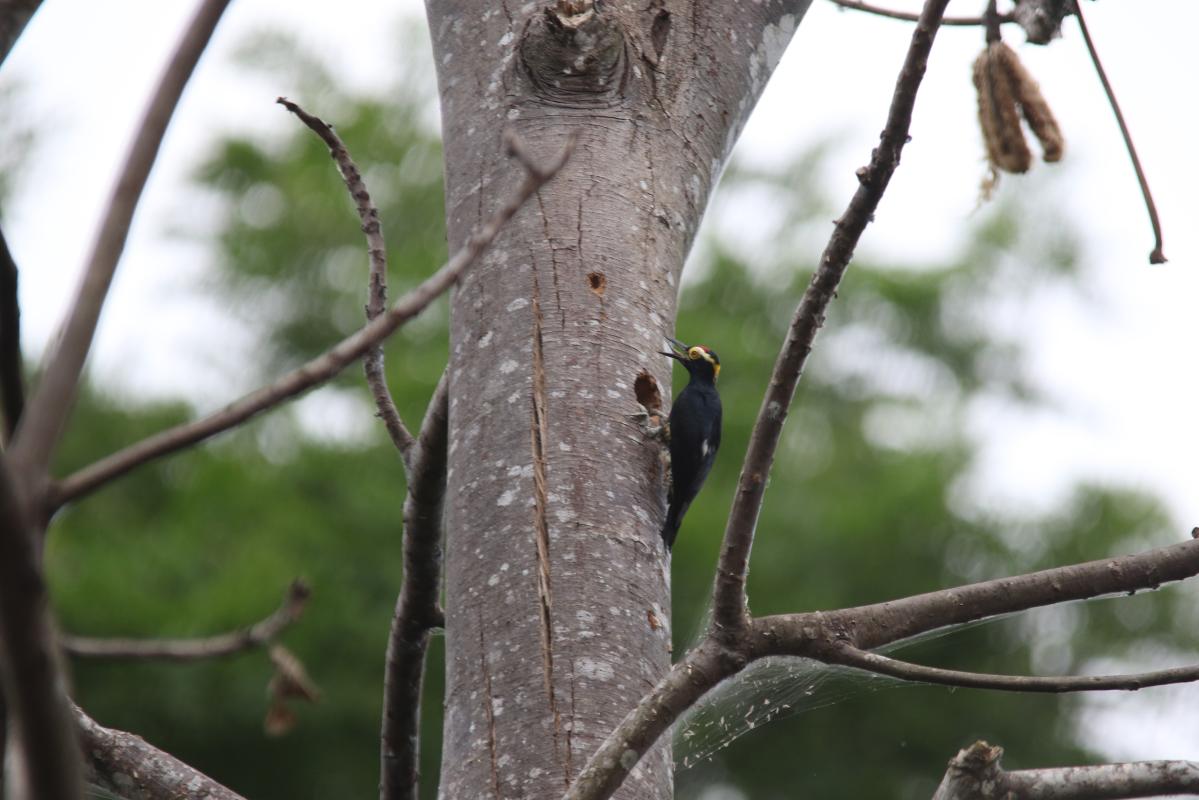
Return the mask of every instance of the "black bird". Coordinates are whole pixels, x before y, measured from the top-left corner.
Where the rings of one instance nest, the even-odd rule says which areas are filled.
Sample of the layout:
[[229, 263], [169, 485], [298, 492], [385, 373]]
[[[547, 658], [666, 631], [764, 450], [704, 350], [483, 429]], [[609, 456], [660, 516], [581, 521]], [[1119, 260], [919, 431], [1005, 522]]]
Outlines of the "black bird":
[[720, 364], [718, 355], [704, 345], [689, 346], [667, 336], [674, 351], [661, 353], [678, 361], [689, 371], [690, 381], [673, 403], [669, 417], [669, 425], [672, 480], [668, 511], [661, 535], [668, 549], [673, 546], [684, 514], [698, 493], [713, 464], [721, 440], [722, 405], [716, 387]]

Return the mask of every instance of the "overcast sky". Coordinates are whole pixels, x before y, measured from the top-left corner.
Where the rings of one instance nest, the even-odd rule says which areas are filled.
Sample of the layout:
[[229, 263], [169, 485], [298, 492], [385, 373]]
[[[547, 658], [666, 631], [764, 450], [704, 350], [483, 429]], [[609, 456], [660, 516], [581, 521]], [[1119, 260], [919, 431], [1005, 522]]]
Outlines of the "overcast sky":
[[[1079, 478], [1099, 478], [1145, 488], [1167, 498], [1181, 537], [1199, 522], [1199, 374], [1195, 328], [1199, 313], [1197, 164], [1195, 78], [1199, 73], [1199, 50], [1192, 41], [1199, 17], [1196, 0], [1087, 2], [1088, 21], [1130, 123], [1161, 212], [1168, 266], [1147, 265], [1152, 238], [1133, 172], [1075, 25], [1067, 24], [1064, 39], [1047, 48], [1019, 48], [1056, 112], [1069, 144], [1057, 187], [1065, 213], [1084, 234], [1090, 302], [1050, 296], [1017, 311], [1005, 323], [1028, 334], [1034, 376], [1058, 405], [1054, 411], [1026, 415], [993, 409], [973, 421], [987, 445], [976, 489], [988, 502], [1044, 506]], [[272, 101], [294, 88], [245, 79], [230, 62], [230, 54], [247, 35], [268, 26], [287, 28], [339, 69], [346, 84], [369, 87], [393, 73], [395, 22], [402, 13], [419, 19], [419, 3], [360, 0], [331, 4], [309, 0], [234, 1], [175, 118], [134, 227], [91, 362], [99, 379], [129, 391], [186, 394], [207, 410], [230, 398], [229, 374], [243, 341], [215, 346], [212, 331], [227, 325], [218, 310], [189, 298], [187, 287], [206, 267], [204, 248], [168, 237], [165, 228], [190, 213], [185, 175], [216, 131], [257, 131], [295, 125]], [[113, 177], [143, 103], [194, 4], [109, 0], [101, 3], [46, 2], [0, 72], [0, 86], [25, 83], [25, 120], [38, 129], [41, 141], [3, 215], [5, 231], [22, 270], [21, 301], [27, 348], [38, 355], [65, 308]], [[737, 155], [761, 165], [835, 136], [828, 190], [839, 205], [847, 199], [880, 129], [910, 29], [906, 24], [835, 9], [824, 0], [815, 0], [742, 138]], [[976, 206], [981, 164], [969, 68], [982, 39], [974, 29], [945, 29], [938, 38], [916, 112], [911, 143], [876, 220], [863, 237], [862, 252], [914, 261], [948, 254]], [[1155, 742], [1143, 753], [1118, 736], [1111, 745], [1124, 757], [1199, 756], [1194, 716], [1168, 743]], [[950, 12], [976, 14], [983, 4], [958, 1]], [[1001, 191], [1020, 193], [1019, 179], [1005, 181]], [[916, 9], [920, 3], [892, 0], [891, 7]]]

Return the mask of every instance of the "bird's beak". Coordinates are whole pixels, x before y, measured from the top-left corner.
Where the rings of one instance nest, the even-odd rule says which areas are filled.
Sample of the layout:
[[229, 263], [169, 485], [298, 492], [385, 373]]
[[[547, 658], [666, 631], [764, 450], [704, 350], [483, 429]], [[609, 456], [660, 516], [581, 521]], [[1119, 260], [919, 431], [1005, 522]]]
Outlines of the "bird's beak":
[[684, 362], [688, 359], [680, 353], [685, 353], [689, 350], [688, 346], [678, 340], [668, 336], [665, 338], [674, 350], [682, 352], [669, 352], [661, 351], [660, 354]]

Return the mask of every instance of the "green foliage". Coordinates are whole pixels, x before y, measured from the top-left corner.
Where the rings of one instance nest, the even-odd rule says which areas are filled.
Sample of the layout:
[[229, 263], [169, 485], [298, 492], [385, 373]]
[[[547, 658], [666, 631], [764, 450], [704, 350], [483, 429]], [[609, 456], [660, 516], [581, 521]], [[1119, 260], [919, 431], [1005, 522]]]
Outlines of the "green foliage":
[[[262, 652], [193, 665], [76, 663], [78, 699], [100, 722], [136, 732], [254, 798], [370, 796], [375, 790], [384, 645], [399, 582], [402, 469], [379, 426], [368, 443], [335, 444], [279, 414], [232, 436], [143, 468], [59, 515], [50, 538], [47, 566], [64, 629], [89, 635], [203, 635], [239, 626], [274, 609], [291, 577], [305, 576], [315, 591], [307, 613], [284, 637], [324, 692], [320, 704], [301, 709], [297, 730], [276, 740], [261, 732], [270, 664]], [[1026, 211], [988, 211], [954, 259], [918, 267], [855, 262], [835, 303], [793, 407], [759, 527], [750, 586], [753, 610], [764, 613], [854, 605], [1162, 542], [1166, 516], [1151, 497], [1099, 487], [1082, 487], [1067, 506], [1045, 516], [984, 514], [960, 489], [979, 446], [964, 432], [966, 415], [981, 396], [1037, 402], [1020, 369], [1021, 353], [987, 312], [1044, 287], [1076, 281], [1070, 240]], [[299, 123], [279, 140], [224, 139], [197, 171], [197, 182], [219, 198], [225, 213], [217, 238], [218, 278], [208, 287], [261, 336], [259, 372], [263, 379], [323, 349], [361, 324], [367, 261], [358, 222], [324, 147]], [[703, 764], [680, 773], [679, 796], [696, 797], [715, 782], [733, 783], [751, 797], [928, 797], [953, 751], [979, 736], [1003, 743], [1014, 765], [1034, 766], [1081, 759], [1066, 701], [921, 687], [875, 692], [849, 678], [857, 696], [753, 730]], [[726, 424], [722, 456], [684, 523], [673, 562], [676, 655], [701, 626], [722, 525], [773, 356], [809, 274], [830, 212], [812, 182], [819, 160], [814, 154], [773, 175], [729, 173], [725, 197], [768, 199], [778, 218], [754, 243], [723, 235], [701, 245], [697, 280], [684, 291], [677, 335], [713, 346], [721, 355]], [[324, 67], [277, 40], [264, 39], [251, 46], [254, 62], [297, 77], [302, 89], [292, 97], [336, 125], [368, 180], [384, 220], [394, 296], [434, 269], [445, 257], [439, 146], [427, 120], [426, 98], [397, 86], [375, 97], [340, 93]], [[985, 625], [909, 647], [902, 655], [930, 664], [1002, 672], [1079, 668], [1087, 659], [1181, 639], [1169, 593], [1141, 597], [1131, 613], [1110, 602], [1071, 606], [1056, 616]], [[61, 474], [188, 415], [184, 407], [139, 407], [91, 392], [83, 398], [58, 468]], [[446, 359], [444, 304], [388, 344], [388, 376], [405, 419], [416, 422]], [[435, 640], [424, 706], [423, 796], [435, 797], [441, 717], [441, 647]], [[775, 683], [802, 691], [803, 673], [782, 664]], [[347, 370], [340, 383], [365, 397], [359, 370]]]

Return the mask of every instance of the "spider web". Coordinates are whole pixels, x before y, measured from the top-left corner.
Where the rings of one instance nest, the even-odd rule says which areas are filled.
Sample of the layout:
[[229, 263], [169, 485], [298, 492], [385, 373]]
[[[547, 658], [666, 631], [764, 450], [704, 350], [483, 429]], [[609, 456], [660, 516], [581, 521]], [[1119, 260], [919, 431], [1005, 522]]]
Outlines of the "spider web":
[[[769, 722], [827, 707], [861, 695], [889, 689], [927, 685], [794, 656], [772, 656], [755, 662], [733, 677], [724, 681], [693, 705], [673, 726], [675, 770], [684, 770], [706, 761], [740, 737]], [[1013, 615], [1000, 615], [919, 635], [877, 650], [882, 653], [889, 653], [981, 625], [998, 621]]]

